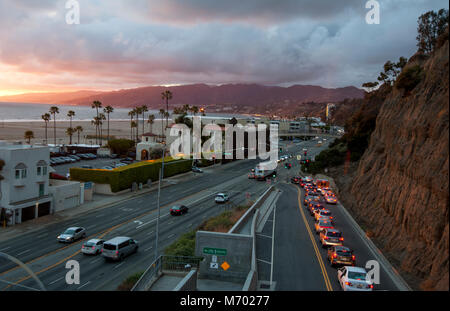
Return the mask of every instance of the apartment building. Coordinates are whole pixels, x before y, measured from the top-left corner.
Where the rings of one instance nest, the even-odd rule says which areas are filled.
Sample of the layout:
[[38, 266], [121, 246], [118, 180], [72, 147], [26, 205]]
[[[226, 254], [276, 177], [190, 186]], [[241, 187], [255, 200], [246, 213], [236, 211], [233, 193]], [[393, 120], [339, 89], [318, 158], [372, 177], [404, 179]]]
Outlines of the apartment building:
[[21, 144], [20, 143], [12, 144], [0, 141], [0, 158], [6, 163], [0, 173], [4, 178], [0, 182], [0, 209], [4, 208], [7, 215], [9, 215], [8, 225], [14, 225], [35, 218], [50, 214], [52, 206], [52, 199], [49, 192], [50, 148], [46, 146], [36, 146]]

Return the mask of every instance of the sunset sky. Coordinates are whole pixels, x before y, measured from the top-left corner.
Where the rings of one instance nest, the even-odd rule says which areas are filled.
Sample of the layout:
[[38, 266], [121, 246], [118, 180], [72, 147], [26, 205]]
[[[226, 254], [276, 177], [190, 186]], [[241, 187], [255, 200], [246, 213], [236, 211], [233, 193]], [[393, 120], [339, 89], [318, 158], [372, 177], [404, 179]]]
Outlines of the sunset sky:
[[29, 92], [88, 90], [112, 90], [144, 86], [201, 83], [258, 83], [272, 85], [312, 84], [327, 87], [360, 86], [363, 82], [374, 81], [386, 60], [397, 60], [401, 56], [410, 57], [416, 50], [416, 29], [418, 16], [427, 11], [448, 8], [448, 1], [392, 0], [378, 0], [381, 6], [379, 26], [366, 24], [366, 1], [356, 0], [337, 1], [273, 0], [80, 0], [80, 25], [66, 24], [66, 0], [0, 0], [0, 96]]

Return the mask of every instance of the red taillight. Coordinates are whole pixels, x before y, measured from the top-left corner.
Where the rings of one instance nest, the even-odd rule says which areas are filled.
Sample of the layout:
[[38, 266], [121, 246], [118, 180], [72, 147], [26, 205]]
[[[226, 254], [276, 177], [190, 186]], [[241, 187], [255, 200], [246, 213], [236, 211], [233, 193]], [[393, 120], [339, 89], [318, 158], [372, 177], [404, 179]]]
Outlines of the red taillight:
[[95, 248], [95, 246], [92, 246], [92, 250], [96, 249]]
[[337, 254], [335, 252], [333, 255], [333, 258], [337, 258]]
[[103, 252], [103, 249], [101, 249], [100, 252]]
[[352, 286], [352, 283], [350, 282], [345, 282], [346, 285], [351, 286]]
[[368, 287], [366, 288], [370, 288], [373, 289], [373, 285], [371, 284], [366, 286]]
[[120, 252], [116, 251], [116, 255], [120, 254], [118, 253]]
[[355, 261], [355, 255], [352, 255], [352, 260]]
[[329, 238], [326, 236], [324, 236], [323, 239], [326, 240]]
[[338, 239], [341, 241], [344, 241], [344, 238], [342, 237]]

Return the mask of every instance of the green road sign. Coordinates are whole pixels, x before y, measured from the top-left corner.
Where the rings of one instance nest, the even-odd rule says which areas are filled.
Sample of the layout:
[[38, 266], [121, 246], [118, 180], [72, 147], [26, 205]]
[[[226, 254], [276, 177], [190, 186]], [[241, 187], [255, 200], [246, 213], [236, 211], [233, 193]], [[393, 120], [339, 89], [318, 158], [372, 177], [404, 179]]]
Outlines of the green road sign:
[[221, 255], [223, 256], [227, 254], [227, 250], [226, 249], [214, 248], [205, 247], [203, 248], [203, 252], [204, 254], [217, 255]]

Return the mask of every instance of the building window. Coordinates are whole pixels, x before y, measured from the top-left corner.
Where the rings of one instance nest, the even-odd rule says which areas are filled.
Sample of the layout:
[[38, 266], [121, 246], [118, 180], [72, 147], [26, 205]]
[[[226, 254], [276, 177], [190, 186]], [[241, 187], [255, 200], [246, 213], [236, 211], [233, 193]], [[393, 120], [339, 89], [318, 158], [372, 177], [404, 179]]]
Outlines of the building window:
[[17, 169], [15, 171], [15, 178], [18, 179], [19, 179], [21, 174], [20, 175], [21, 170]]
[[47, 166], [38, 166], [37, 169], [37, 175], [39, 176], [43, 175], [41, 176], [46, 176], [47, 174]]
[[23, 179], [27, 177], [27, 170], [25, 169], [16, 169], [15, 172], [15, 178], [18, 179]]

